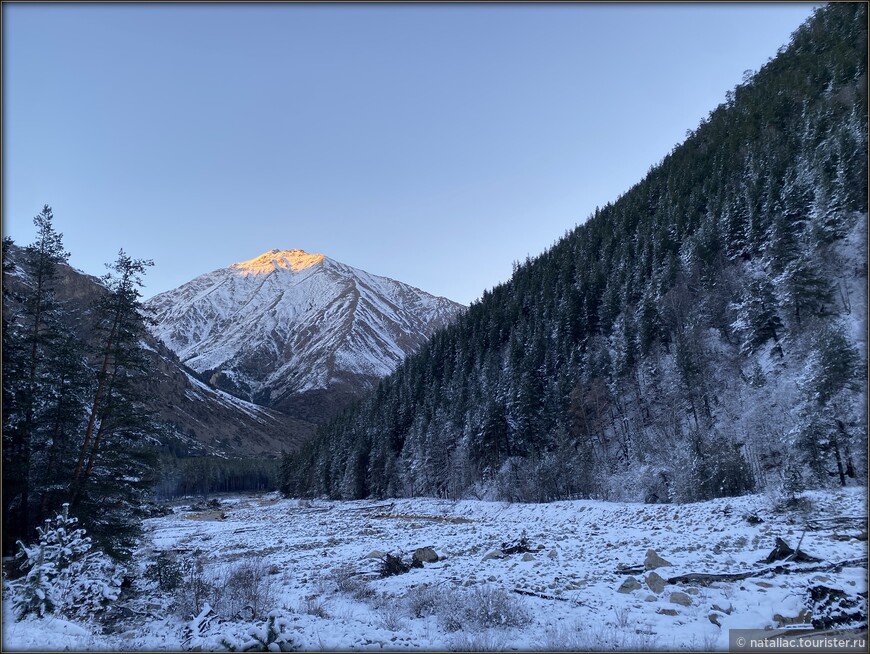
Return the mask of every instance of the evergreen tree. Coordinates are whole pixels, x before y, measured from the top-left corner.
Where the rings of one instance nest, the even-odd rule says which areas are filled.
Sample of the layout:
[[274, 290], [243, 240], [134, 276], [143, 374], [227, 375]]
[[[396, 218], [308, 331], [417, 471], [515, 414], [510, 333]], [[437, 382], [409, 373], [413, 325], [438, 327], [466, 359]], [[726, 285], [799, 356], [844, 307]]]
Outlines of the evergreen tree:
[[[52, 209], [47, 204], [34, 219], [36, 238], [23, 252], [22, 261], [25, 277], [15, 298], [7, 289], [9, 272], [14, 268], [10, 258], [12, 242], [4, 240], [4, 327], [3, 338], [4, 370], [3, 448], [4, 548], [8, 552], [13, 540], [29, 538], [40, 518], [41, 497], [40, 474], [46, 472], [39, 465], [39, 454], [52, 446], [51, 430], [47, 426], [53, 421], [60, 429], [71, 430], [76, 417], [56, 411], [59, 404], [70, 401], [68, 389], [57, 375], [58, 367], [70, 365], [65, 344], [71, 335], [65, 325], [69, 319], [56, 297], [58, 265], [66, 262], [69, 255], [63, 248], [62, 235], [54, 229]], [[80, 361], [73, 365], [78, 375], [82, 365]]]
[[150, 362], [139, 343], [145, 332], [146, 317], [142, 311], [139, 289], [146, 269], [154, 263], [149, 260], [134, 259], [121, 250], [116, 261], [107, 265], [109, 271], [102, 280], [108, 290], [97, 309], [101, 351], [94, 393], [91, 399], [88, 421], [78, 450], [70, 486], [73, 508], [89, 526], [94, 537], [109, 555], [127, 556], [138, 533], [140, 506], [153, 482], [157, 459], [153, 438], [156, 428], [145, 413], [138, 396], [147, 377]]

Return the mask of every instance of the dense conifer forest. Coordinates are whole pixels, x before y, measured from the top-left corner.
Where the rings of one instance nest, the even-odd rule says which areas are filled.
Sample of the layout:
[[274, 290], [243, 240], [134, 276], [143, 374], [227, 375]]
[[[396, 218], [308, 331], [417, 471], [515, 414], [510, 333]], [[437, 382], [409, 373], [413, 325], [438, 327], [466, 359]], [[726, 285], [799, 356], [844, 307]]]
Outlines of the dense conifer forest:
[[283, 490], [287, 495], [344, 498], [423, 495], [495, 497], [508, 500], [541, 501], [579, 497], [649, 501], [688, 501], [739, 494], [776, 485], [787, 489], [847, 483], [866, 478], [867, 8], [865, 3], [839, 3], [820, 8], [773, 60], [726, 95], [726, 100], [635, 186], [567, 234], [544, 253], [517, 266], [511, 280], [488, 291], [453, 324], [381, 382], [375, 392], [333, 421], [305, 449], [283, 461]]

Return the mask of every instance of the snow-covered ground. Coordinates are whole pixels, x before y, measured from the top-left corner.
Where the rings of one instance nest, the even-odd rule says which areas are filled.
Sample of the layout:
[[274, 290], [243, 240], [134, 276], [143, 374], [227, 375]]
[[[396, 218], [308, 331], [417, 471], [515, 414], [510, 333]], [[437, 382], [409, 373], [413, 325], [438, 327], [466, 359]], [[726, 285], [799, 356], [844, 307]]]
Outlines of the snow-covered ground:
[[[147, 539], [140, 556], [141, 569], [161, 550], [175, 552], [183, 559], [202, 549], [203, 577], [254, 562], [262, 572], [260, 594], [270, 605], [256, 608], [261, 616], [273, 608], [285, 621], [287, 637], [302, 650], [440, 650], [727, 649], [729, 628], [773, 628], [808, 621], [809, 587], [834, 588], [858, 603], [866, 625], [866, 557], [866, 520], [866, 488], [852, 488], [831, 492], [807, 492], [802, 509], [783, 510], [769, 494], [683, 505], [647, 505], [577, 500], [542, 505], [426, 499], [344, 502], [284, 500], [275, 495], [222, 498], [219, 509], [192, 511], [180, 505], [171, 516], [146, 521]], [[193, 646], [215, 647], [221, 634], [240, 639], [242, 618], [220, 624], [216, 618], [200, 634], [186, 635], [176, 600], [151, 587], [110, 635], [95, 626], [55, 619], [13, 621], [4, 602], [3, 649], [140, 650], [178, 650]], [[771, 568], [762, 562], [774, 548], [776, 536], [825, 562], [784, 565], [813, 571], [768, 571], [734, 581], [665, 583], [664, 588], [650, 589], [643, 565], [651, 548], [670, 564], [655, 570], [665, 580], [691, 573], [737, 573]], [[440, 559], [396, 576], [381, 578], [379, 552], [396, 554], [409, 564], [414, 550], [431, 546]], [[486, 556], [525, 535], [531, 552]], [[832, 571], [819, 568], [841, 560], [854, 563]], [[174, 593], [181, 602], [192, 603], [189, 590]], [[641, 568], [629, 576], [621, 566]]]

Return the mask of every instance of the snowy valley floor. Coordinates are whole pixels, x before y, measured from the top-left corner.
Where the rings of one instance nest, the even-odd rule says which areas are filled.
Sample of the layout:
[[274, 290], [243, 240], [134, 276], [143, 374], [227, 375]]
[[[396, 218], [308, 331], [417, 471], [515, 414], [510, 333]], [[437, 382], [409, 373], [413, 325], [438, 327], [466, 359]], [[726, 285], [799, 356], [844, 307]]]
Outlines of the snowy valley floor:
[[[229, 585], [230, 569], [260, 570], [257, 613], [276, 610], [291, 642], [301, 650], [727, 650], [729, 628], [767, 628], [809, 620], [808, 607], [818, 615], [851, 612], [866, 624], [867, 565], [866, 558], [866, 487], [832, 492], [807, 492], [803, 510], [776, 510], [772, 496], [758, 495], [686, 505], [649, 505], [571, 500], [542, 505], [425, 499], [345, 502], [283, 500], [275, 496], [221, 498], [220, 508], [190, 512], [190, 502], [176, 506], [174, 515], [146, 520], [146, 543], [138, 557], [141, 597], [131, 600], [110, 634], [98, 626], [53, 619], [13, 621], [4, 601], [3, 650], [180, 650], [193, 647], [216, 648], [222, 638], [237, 645], [245, 639], [245, 609], [235, 621], [220, 623], [215, 619], [198, 634], [187, 631], [175, 602], [198, 603], [187, 591], [160, 595], [154, 582], [146, 586], [142, 573], [159, 551], [171, 551], [183, 559], [202, 549], [203, 579], [219, 578]], [[773, 550], [777, 536], [825, 562], [787, 565], [814, 571], [762, 572], [741, 580], [666, 584], [658, 593], [648, 587], [646, 570], [627, 575], [619, 566], [642, 567], [650, 548], [672, 565], [655, 570], [665, 580], [690, 573], [738, 573], [770, 567], [760, 562]], [[379, 552], [400, 555], [406, 563], [420, 547], [431, 547], [442, 559], [399, 575], [381, 578]], [[532, 552], [486, 557], [504, 543], [518, 540], [524, 532]], [[854, 562], [833, 572], [818, 568], [840, 560]], [[809, 597], [812, 587], [834, 589], [814, 598]]]

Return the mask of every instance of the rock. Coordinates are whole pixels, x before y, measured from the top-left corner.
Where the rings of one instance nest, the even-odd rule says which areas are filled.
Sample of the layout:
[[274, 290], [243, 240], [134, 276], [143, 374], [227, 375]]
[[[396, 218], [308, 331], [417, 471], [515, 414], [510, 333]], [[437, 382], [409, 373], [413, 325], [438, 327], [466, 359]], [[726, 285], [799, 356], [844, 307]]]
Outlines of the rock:
[[662, 567], [671, 566], [671, 563], [660, 557], [653, 549], [649, 549], [646, 554], [646, 557], [644, 563], [644, 568], [647, 570], [653, 570]]
[[678, 611], [674, 609], [666, 608], [661, 608], [656, 611], [656, 613], [664, 615], [674, 616], [678, 616]]
[[525, 553], [522, 558], [522, 561], [532, 561], [534, 560], [534, 556], [530, 553]]
[[380, 559], [384, 559], [386, 557], [386, 553], [375, 549], [365, 556], [364, 558]]
[[558, 557], [558, 551], [554, 548], [555, 549], [551, 549], [549, 553], [547, 554], [548, 558], [553, 559], [557, 559]]
[[808, 605], [812, 608], [803, 616], [806, 622], [812, 621], [813, 626], [817, 629], [856, 629], [866, 624], [866, 593], [855, 595], [841, 589], [818, 585], [808, 589]]
[[699, 593], [699, 589], [695, 587], [689, 587], [684, 591], [690, 595], [698, 595]]
[[492, 550], [483, 557], [482, 560], [483, 561], [494, 559], [501, 559], [505, 558], [504, 553], [500, 550]]
[[792, 617], [779, 614], [774, 614], [773, 619], [780, 627], [784, 627], [794, 625], [806, 625], [811, 623], [813, 617], [812, 612], [805, 608], [804, 607], [797, 615]]
[[617, 592], [622, 593], [630, 593], [641, 588], [642, 587], [639, 581], [633, 576], [628, 576], [624, 581], [617, 590]]
[[722, 608], [718, 605], [713, 603], [712, 608], [713, 610], [724, 614], [729, 615], [733, 612], [733, 607], [730, 603], [728, 608], [726, 609]]
[[422, 563], [431, 563], [439, 561], [439, 557], [435, 551], [430, 547], [423, 547], [415, 550], [412, 557], [413, 561], [418, 561]]
[[654, 595], [651, 594], [647, 596], [644, 601], [647, 602], [653, 602], [657, 601], [657, 597]]
[[757, 581], [752, 583], [762, 588], [770, 588], [774, 587], [774, 585], [768, 582], [762, 581]]
[[657, 594], [662, 593], [667, 582], [660, 575], [653, 571], [648, 574], [645, 580], [647, 585], [650, 590]]
[[691, 606], [692, 602], [690, 596], [683, 592], [677, 591], [671, 593], [670, 598], [670, 602], [684, 606]]
[[720, 616], [716, 613], [711, 613], [707, 616], [710, 622], [718, 627], [721, 627], [721, 623], [719, 621]]

